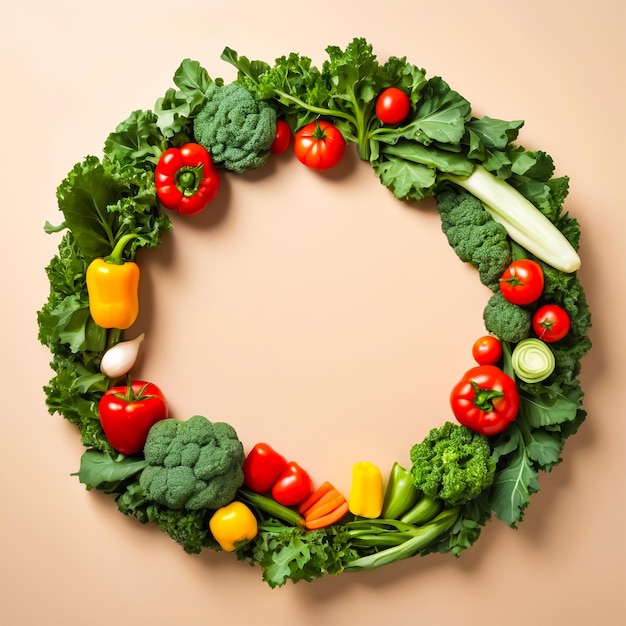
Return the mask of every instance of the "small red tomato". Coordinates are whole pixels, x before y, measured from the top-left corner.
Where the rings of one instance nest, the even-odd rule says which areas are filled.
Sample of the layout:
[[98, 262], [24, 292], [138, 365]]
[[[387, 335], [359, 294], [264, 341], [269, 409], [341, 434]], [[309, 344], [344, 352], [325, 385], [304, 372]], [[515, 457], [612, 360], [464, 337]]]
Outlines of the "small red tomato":
[[544, 276], [543, 271], [540, 265], [534, 261], [527, 259], [521, 259], [512, 262], [502, 275], [499, 282], [501, 292], [505, 299], [514, 304], [519, 305], [526, 305], [535, 301], [541, 296], [544, 286]]
[[292, 506], [300, 503], [312, 493], [313, 489], [312, 481], [308, 473], [295, 462], [289, 462], [274, 484], [271, 491], [272, 496], [276, 501], [285, 506]]
[[135, 454], [143, 449], [150, 429], [156, 422], [167, 418], [167, 405], [161, 390], [156, 385], [142, 381], [133, 381], [130, 385], [110, 388], [101, 398], [98, 407], [98, 411], [102, 428], [107, 439], [113, 448], [118, 452], [125, 455]]
[[480, 365], [494, 365], [499, 362], [502, 356], [502, 346], [500, 340], [496, 337], [492, 335], [486, 335], [476, 340], [472, 348], [472, 354], [475, 361]]
[[340, 131], [332, 123], [322, 120], [317, 120], [306, 125], [296, 133], [294, 143], [294, 152], [299, 161], [311, 168], [317, 170], [325, 170], [338, 164], [342, 159], [345, 149], [346, 142]]
[[276, 133], [275, 138], [271, 146], [271, 154], [281, 154], [288, 148], [291, 141], [292, 133], [289, 124], [284, 120], [281, 119], [276, 121]]
[[570, 318], [567, 312], [561, 306], [554, 304], [547, 304], [540, 307], [534, 314], [532, 318], [532, 327], [538, 338], [547, 343], [556, 342], [566, 336], [570, 328]]
[[395, 87], [389, 87], [381, 92], [376, 101], [375, 112], [380, 121], [385, 124], [398, 124], [407, 118], [411, 105], [409, 97], [405, 92]]

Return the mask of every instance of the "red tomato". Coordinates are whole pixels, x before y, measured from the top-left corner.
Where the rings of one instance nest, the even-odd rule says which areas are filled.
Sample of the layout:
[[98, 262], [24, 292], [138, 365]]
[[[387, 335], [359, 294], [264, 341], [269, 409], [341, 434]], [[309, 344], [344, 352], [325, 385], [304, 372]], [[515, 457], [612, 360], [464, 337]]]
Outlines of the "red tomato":
[[380, 93], [376, 101], [375, 113], [383, 124], [398, 124], [404, 120], [408, 116], [410, 109], [410, 100], [408, 95], [401, 90], [395, 87], [389, 87]]
[[292, 506], [298, 504], [303, 501], [312, 493], [313, 489], [312, 481], [308, 473], [295, 462], [289, 462], [272, 487], [271, 494], [276, 501], [285, 506]]
[[323, 170], [333, 167], [340, 162], [344, 154], [346, 142], [341, 133], [333, 124], [323, 120], [319, 120], [308, 124], [295, 133], [294, 148], [297, 159], [312, 169]]
[[113, 448], [122, 454], [127, 455], [135, 454], [143, 449], [150, 428], [157, 422], [167, 418], [167, 404], [161, 391], [156, 385], [142, 381], [132, 381], [131, 385], [110, 388], [101, 398], [98, 407], [98, 411], [101, 423], [105, 436]]
[[529, 304], [535, 301], [541, 296], [544, 286], [544, 276], [543, 271], [540, 265], [534, 261], [527, 259], [521, 259], [512, 262], [500, 278], [500, 290], [505, 299], [514, 304], [519, 305], [524, 305]]
[[284, 120], [276, 120], [276, 135], [271, 147], [271, 154], [281, 154], [288, 148], [291, 141], [292, 133], [289, 124]]
[[567, 312], [561, 307], [555, 304], [546, 304], [538, 309], [534, 314], [532, 318], [532, 327], [538, 338], [547, 343], [555, 342], [566, 336], [570, 328], [570, 318]]
[[500, 340], [496, 337], [492, 335], [487, 335], [477, 339], [472, 348], [472, 354], [475, 361], [480, 365], [494, 365], [499, 362], [502, 356], [502, 346]]

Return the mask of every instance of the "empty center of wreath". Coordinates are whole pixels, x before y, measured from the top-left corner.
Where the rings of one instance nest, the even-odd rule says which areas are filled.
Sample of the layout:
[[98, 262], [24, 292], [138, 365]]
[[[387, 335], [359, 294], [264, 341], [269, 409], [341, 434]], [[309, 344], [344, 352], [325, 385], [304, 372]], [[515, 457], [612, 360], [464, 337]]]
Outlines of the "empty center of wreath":
[[170, 398], [171, 414], [185, 416], [198, 413], [230, 422], [251, 441], [262, 441], [271, 433], [273, 445], [320, 469], [324, 474], [348, 482], [351, 460], [346, 458], [346, 441], [365, 459], [375, 459], [385, 466], [406, 456], [406, 438], [420, 440], [430, 429], [452, 418], [448, 403], [451, 362], [460, 372], [468, 363], [466, 346], [482, 331], [481, 313], [487, 293], [472, 268], [460, 263], [447, 243], [433, 202], [426, 201], [406, 206], [392, 197], [364, 163], [351, 154], [331, 182], [301, 167], [291, 159], [278, 160], [273, 170], [246, 185], [246, 176], [235, 180], [226, 198], [192, 220], [172, 214], [173, 228], [159, 248], [141, 258], [150, 309], [145, 307], [139, 322], [148, 336], [140, 374], [147, 379], [164, 380], [178, 392]]

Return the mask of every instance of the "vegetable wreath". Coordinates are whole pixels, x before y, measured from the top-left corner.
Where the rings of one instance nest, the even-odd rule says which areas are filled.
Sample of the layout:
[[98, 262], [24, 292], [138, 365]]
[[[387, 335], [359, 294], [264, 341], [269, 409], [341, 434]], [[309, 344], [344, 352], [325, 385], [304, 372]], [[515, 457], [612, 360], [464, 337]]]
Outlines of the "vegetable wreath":
[[[581, 359], [589, 348], [590, 313], [577, 276], [579, 224], [563, 210], [569, 179], [554, 176], [553, 160], [544, 152], [527, 150], [515, 143], [522, 122], [472, 116], [470, 103], [445, 83], [399, 57], [379, 63], [366, 40], [356, 38], [344, 50], [330, 45], [321, 70], [295, 52], [270, 64], [246, 59], [227, 47], [221, 56], [238, 70], [236, 81], [213, 80], [197, 61], [184, 60], [174, 75], [172, 86], [149, 111], [135, 111], [106, 138], [102, 157], [88, 156], [75, 165], [58, 187], [57, 200], [64, 219], [58, 227], [46, 222], [46, 232], [63, 232], [58, 252], [47, 268], [51, 293], [38, 314], [39, 340], [51, 350], [54, 376], [45, 388], [47, 408], [78, 426], [85, 449], [77, 473], [80, 482], [110, 495], [122, 513], [158, 526], [191, 554], [206, 548], [231, 551], [240, 559], [261, 565], [263, 579], [272, 587], [342, 572], [370, 569], [417, 555], [439, 552], [457, 555], [474, 543], [492, 515], [515, 529], [539, 484], [537, 476], [559, 464], [566, 439], [576, 432], [586, 416], [578, 379]], [[155, 383], [133, 379], [131, 372], [144, 335], [124, 336], [138, 316], [139, 250], [157, 247], [171, 225], [168, 210], [192, 216], [204, 210], [219, 192], [220, 177], [257, 168], [292, 145], [296, 157], [307, 166], [323, 171], [340, 163], [348, 143], [354, 143], [361, 159], [369, 162], [380, 181], [401, 201], [435, 197], [445, 236], [460, 259], [476, 267], [480, 280], [493, 291], [484, 309], [485, 334], [470, 349], [477, 364], [451, 385], [450, 406], [454, 417], [410, 447], [411, 468], [395, 463], [385, 476], [372, 462], [354, 464], [350, 494], [342, 494], [328, 481], [316, 481], [309, 472], [264, 442], [243, 444], [233, 426], [197, 415], [183, 421], [169, 415], [165, 396]]]

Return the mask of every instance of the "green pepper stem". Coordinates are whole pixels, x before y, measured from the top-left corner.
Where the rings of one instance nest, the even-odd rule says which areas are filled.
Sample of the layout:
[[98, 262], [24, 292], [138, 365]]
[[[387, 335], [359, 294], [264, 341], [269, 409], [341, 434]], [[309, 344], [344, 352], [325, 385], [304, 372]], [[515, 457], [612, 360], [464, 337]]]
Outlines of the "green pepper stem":
[[470, 383], [475, 393], [475, 397], [473, 401], [474, 405], [481, 410], [487, 412], [493, 410], [493, 399], [504, 396], [502, 391], [484, 388], [480, 388], [476, 382], [470, 379]]
[[140, 236], [134, 233], [130, 233], [121, 237], [116, 243], [110, 255], [104, 258], [105, 262], [110, 263], [116, 264], [120, 265], [124, 263], [123, 256], [123, 252], [128, 242], [137, 237]]
[[191, 197], [196, 194], [204, 177], [204, 166], [201, 164], [196, 167], [190, 166], [183, 166], [176, 172], [175, 179], [176, 186], [179, 192], [185, 197]]

